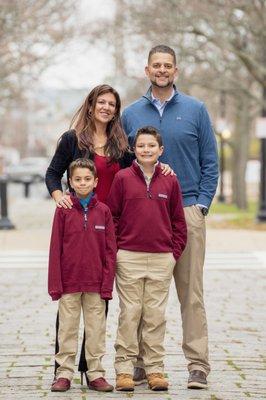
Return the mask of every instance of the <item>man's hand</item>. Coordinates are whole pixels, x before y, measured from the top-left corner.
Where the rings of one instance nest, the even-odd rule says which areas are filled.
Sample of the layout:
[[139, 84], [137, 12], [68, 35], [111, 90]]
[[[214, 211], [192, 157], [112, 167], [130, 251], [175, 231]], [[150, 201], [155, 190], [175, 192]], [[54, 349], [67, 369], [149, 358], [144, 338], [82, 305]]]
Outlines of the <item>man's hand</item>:
[[172, 175], [170, 176], [176, 175], [172, 169], [168, 164], [161, 163], [162, 174], [166, 176], [170, 174]]

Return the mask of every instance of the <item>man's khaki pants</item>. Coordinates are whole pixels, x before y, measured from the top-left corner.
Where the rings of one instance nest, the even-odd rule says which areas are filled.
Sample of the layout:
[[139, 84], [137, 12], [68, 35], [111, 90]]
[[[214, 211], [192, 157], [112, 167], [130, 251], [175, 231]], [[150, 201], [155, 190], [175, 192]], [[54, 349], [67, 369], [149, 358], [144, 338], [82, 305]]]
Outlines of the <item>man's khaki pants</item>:
[[[206, 316], [203, 297], [203, 269], [205, 254], [205, 243], [206, 239], [205, 218], [198, 207], [194, 205], [184, 208], [186, 223], [187, 223], [188, 237], [186, 248], [177, 263], [174, 269], [174, 276], [177, 293], [179, 299], [181, 311], [183, 334], [183, 342], [182, 346], [184, 354], [188, 362], [188, 370], [191, 371], [196, 369], [204, 372], [208, 375], [210, 371], [210, 367], [208, 359], [208, 337]], [[140, 342], [140, 351], [136, 365], [143, 368], [142, 356], [143, 357], [141, 334], [142, 324], [140, 324], [138, 334]]]
[[81, 309], [83, 310], [83, 315], [86, 341], [85, 342], [85, 357], [87, 362], [88, 368], [87, 374], [90, 381], [98, 378], [104, 376], [104, 370], [101, 363], [101, 359], [105, 353], [105, 340], [106, 326], [105, 307], [106, 309], [105, 301], [101, 299], [98, 293], [80, 293], [66, 294], [59, 299], [59, 328], [58, 333], [59, 351], [54, 357], [59, 366], [56, 371], [56, 378], [66, 378], [71, 381], [73, 377], [76, 353], [77, 353], [78, 337]]
[[115, 346], [116, 351], [115, 362], [115, 369], [117, 374], [124, 373], [133, 374], [133, 369], [136, 362], [139, 351], [137, 330], [142, 317], [142, 338], [143, 360], [144, 366], [147, 374], [155, 372], [163, 372], [164, 345], [163, 347], [166, 323], [165, 316], [165, 312], [173, 269], [175, 264], [175, 260], [172, 253], [157, 253], [135, 252], [123, 250], [118, 250], [117, 263], [116, 283], [120, 304], [120, 314], [116, 341]]
[[207, 374], [211, 371], [208, 360], [208, 338], [207, 323], [203, 295], [203, 270], [205, 254], [206, 237], [205, 218], [198, 207], [194, 205], [184, 209], [188, 232], [188, 241], [185, 250], [175, 266], [174, 273], [175, 284], [180, 303], [182, 320], [183, 334], [183, 342], [182, 346], [185, 356], [188, 361], [188, 371], [196, 370], [201, 370]]

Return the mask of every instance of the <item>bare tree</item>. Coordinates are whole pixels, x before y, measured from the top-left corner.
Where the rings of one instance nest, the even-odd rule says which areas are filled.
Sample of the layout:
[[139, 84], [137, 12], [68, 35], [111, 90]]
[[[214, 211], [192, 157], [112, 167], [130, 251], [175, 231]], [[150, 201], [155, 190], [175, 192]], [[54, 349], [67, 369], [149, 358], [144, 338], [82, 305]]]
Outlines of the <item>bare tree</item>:
[[76, 1], [72, 0], [0, 0], [0, 74], [1, 102], [9, 101], [20, 96], [27, 86], [30, 85], [32, 80], [37, 79], [40, 74], [55, 58], [61, 46], [65, 45], [72, 38], [77, 30], [75, 20], [73, 17], [76, 9]]
[[[266, 84], [266, 65], [265, 61], [266, 31], [266, 0], [199, 0], [148, 0], [144, 2], [140, 0], [117, 0], [116, 5], [120, 9], [123, 2], [124, 17], [119, 27], [127, 53], [135, 54], [139, 58], [146, 57], [147, 49], [154, 45], [161, 43], [168, 44], [176, 50], [178, 56], [182, 78], [181, 83], [189, 92], [193, 92], [194, 88], [198, 87], [208, 91], [207, 101], [211, 102], [211, 108], [219, 103], [220, 91], [225, 92], [230, 106], [228, 117], [234, 125], [234, 134], [232, 140], [233, 155], [232, 159], [233, 189], [233, 199], [240, 208], [245, 208], [247, 204], [246, 198], [245, 175], [249, 145], [251, 134], [250, 130], [252, 120], [262, 107], [263, 101], [262, 94]], [[104, 36], [100, 29], [96, 30], [98, 37], [109, 41], [113, 47], [120, 46], [120, 42], [115, 40], [113, 23], [109, 21], [104, 27]], [[114, 51], [116, 65], [120, 62], [117, 58], [121, 58], [121, 51]], [[134, 78], [130, 70], [127, 74], [130, 81]], [[123, 76], [123, 86], [128, 81]], [[137, 90], [142, 91], [142, 84]], [[125, 69], [125, 54], [123, 64]], [[132, 86], [128, 85], [131, 91]]]

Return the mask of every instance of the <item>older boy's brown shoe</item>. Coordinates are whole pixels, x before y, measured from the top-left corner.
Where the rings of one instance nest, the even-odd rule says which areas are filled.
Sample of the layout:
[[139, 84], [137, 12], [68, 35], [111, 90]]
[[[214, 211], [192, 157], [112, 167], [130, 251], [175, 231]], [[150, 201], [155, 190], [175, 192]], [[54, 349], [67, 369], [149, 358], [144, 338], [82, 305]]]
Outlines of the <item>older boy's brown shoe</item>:
[[122, 374], [117, 374], [116, 381], [116, 390], [119, 391], [134, 391], [134, 383], [133, 378], [131, 374], [127, 374], [121, 373]]
[[53, 381], [55, 382], [52, 383], [51, 390], [53, 392], [64, 392], [70, 389], [71, 384], [69, 379], [64, 378], [59, 378]]
[[147, 374], [148, 384], [150, 389], [154, 391], [167, 391], [168, 389], [168, 382], [165, 378], [163, 373], [149, 373], [151, 374]]
[[189, 375], [187, 388], [192, 389], [206, 389], [207, 387], [207, 382], [206, 375], [203, 371], [199, 370], [193, 370], [191, 371], [190, 371]]
[[135, 367], [134, 370], [133, 380], [136, 387], [137, 386], [147, 382], [147, 378], [146, 373], [144, 369], [139, 367]]

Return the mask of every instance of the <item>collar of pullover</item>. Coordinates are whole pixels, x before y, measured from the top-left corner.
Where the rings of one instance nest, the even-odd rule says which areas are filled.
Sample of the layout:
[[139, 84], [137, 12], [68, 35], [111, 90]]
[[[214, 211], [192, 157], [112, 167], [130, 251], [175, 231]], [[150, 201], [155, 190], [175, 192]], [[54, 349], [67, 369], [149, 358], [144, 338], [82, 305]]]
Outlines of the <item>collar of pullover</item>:
[[[80, 208], [83, 209], [82, 204], [81, 206], [80, 200], [76, 195], [71, 193], [70, 196], [73, 203], [73, 206], [80, 209]], [[96, 207], [94, 206], [98, 203], [97, 196], [95, 193], [94, 193], [90, 200], [89, 205], [88, 203], [88, 208]]]
[[146, 183], [150, 183], [151, 180], [154, 174], [156, 167], [159, 163], [159, 161], [156, 162], [156, 164], [154, 164], [153, 169], [152, 176], [150, 177], [145, 174], [143, 167], [141, 164], [140, 165], [136, 159], [135, 161], [137, 165], [138, 165], [142, 172], [145, 179]]
[[[137, 162], [138, 161], [134, 160], [131, 167], [136, 174], [145, 179], [144, 173], [141, 167]], [[161, 165], [158, 161], [155, 165], [154, 172], [152, 178], [156, 176], [160, 173], [161, 169]]]
[[[178, 98], [179, 94], [175, 85], [173, 85], [173, 88], [175, 92], [174, 94], [168, 102], [168, 103], [177, 102], [178, 102]], [[153, 102], [152, 93], [152, 88], [151, 85], [145, 95], [141, 96], [143, 97], [151, 102]]]

